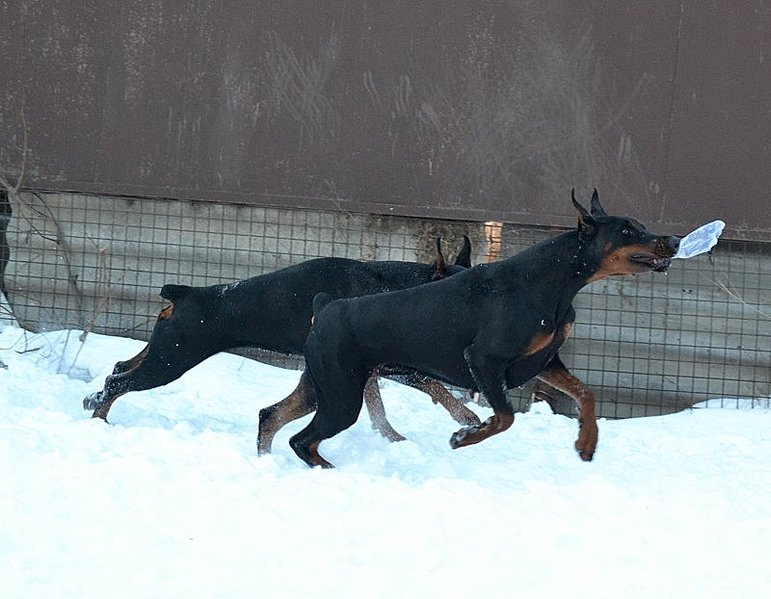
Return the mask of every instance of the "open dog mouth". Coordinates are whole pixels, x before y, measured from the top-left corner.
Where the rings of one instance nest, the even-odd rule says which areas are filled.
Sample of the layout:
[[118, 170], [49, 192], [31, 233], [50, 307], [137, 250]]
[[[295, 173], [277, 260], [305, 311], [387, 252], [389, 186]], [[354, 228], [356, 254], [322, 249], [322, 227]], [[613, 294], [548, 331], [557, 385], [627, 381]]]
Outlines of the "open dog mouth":
[[667, 270], [671, 264], [671, 259], [666, 257], [661, 257], [653, 254], [643, 253], [638, 253], [630, 256], [630, 259], [634, 262], [646, 265], [652, 270], [656, 272], [663, 272]]

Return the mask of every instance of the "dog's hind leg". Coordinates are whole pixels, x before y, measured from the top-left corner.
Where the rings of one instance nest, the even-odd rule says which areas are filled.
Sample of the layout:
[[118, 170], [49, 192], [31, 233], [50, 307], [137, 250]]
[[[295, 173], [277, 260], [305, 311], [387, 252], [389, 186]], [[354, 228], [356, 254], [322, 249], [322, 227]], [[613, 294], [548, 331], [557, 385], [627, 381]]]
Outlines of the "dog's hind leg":
[[317, 412], [310, 424], [298, 433], [291, 437], [289, 442], [296, 455], [310, 467], [319, 466], [323, 468], [334, 468], [334, 465], [329, 462], [319, 454], [318, 447], [321, 441], [333, 435], [323, 435], [318, 429], [316, 421], [319, 412]]
[[[306, 372], [303, 372], [296, 388], [289, 396], [277, 403], [260, 410], [257, 443], [258, 454], [263, 455], [271, 452], [273, 439], [279, 430], [286, 424], [310, 413], [316, 408], [315, 392]], [[391, 442], [404, 440], [405, 438], [392, 428], [386, 417], [384, 408], [375, 377], [371, 377], [365, 387], [363, 395], [373, 427]]]
[[598, 440], [598, 430], [596, 422], [595, 405], [595, 398], [593, 393], [587, 385], [569, 372], [562, 362], [559, 356], [555, 356], [542, 372], [538, 374], [537, 378], [573, 398], [579, 408], [579, 435], [575, 445], [581, 459], [585, 461], [591, 461], [595, 452]]
[[[465, 406], [463, 402], [448, 391], [441, 383], [418, 372], [388, 365], [381, 365], [372, 372], [378, 376], [392, 379], [421, 391], [430, 396], [433, 402], [439, 404], [446, 409], [456, 422], [463, 425], [478, 425], [482, 423], [475, 413]], [[367, 402], [367, 406], [371, 414], [374, 406]], [[365, 403], [367, 400], [367, 393], [365, 389]], [[386, 418], [383, 410], [382, 418]]]
[[304, 370], [296, 387], [288, 397], [276, 403], [260, 410], [259, 417], [257, 444], [258, 455], [263, 455], [271, 452], [273, 439], [278, 431], [286, 424], [302, 417], [312, 412], [316, 407], [315, 391], [307, 373]]
[[[333, 380], [329, 380], [328, 373], [323, 373], [326, 379], [323, 385], [314, 383], [317, 399], [317, 410], [309, 425], [292, 437], [289, 443], [297, 455], [309, 466], [320, 466], [325, 469], [335, 467], [318, 453], [318, 448], [321, 441], [330, 438], [353, 425], [357, 419], [363, 403], [363, 393], [368, 377], [368, 372], [352, 372], [348, 369], [337, 366]], [[334, 402], [323, 394], [334, 389]], [[309, 356], [306, 351], [306, 363]]]
[[475, 345], [471, 345], [463, 352], [475, 383], [493, 409], [494, 414], [480, 425], [469, 426], [459, 430], [451, 436], [450, 444], [453, 449], [478, 443], [491, 436], [499, 433], [509, 428], [514, 421], [513, 410], [506, 398], [504, 390], [505, 372], [505, 365], [499, 361], [488, 357], [481, 353]]
[[367, 408], [373, 428], [390, 441], [395, 442], [405, 440], [405, 437], [395, 431], [388, 421], [376, 377], [370, 377], [365, 386], [363, 394], [365, 404]]
[[482, 424], [479, 417], [446, 389], [442, 384], [435, 380], [427, 379], [417, 384], [416, 387], [430, 396], [434, 402], [443, 406], [457, 423], [464, 425], [471, 426]]

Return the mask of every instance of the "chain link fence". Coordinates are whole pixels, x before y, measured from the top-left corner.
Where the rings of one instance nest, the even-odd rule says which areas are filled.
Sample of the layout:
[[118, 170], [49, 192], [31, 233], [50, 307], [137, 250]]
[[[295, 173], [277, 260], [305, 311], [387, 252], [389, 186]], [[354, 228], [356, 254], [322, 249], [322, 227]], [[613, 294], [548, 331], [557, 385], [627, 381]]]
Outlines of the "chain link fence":
[[[447, 221], [185, 201], [13, 192], [4, 215], [9, 257], [2, 273], [8, 301], [5, 306], [24, 327], [32, 331], [68, 329], [147, 339], [163, 302], [157, 294], [164, 283], [207, 285], [255, 276], [314, 257], [339, 256], [368, 260], [433, 260], [435, 239], [441, 236], [447, 257], [453, 258], [465, 234], [471, 238], [474, 263], [503, 258], [561, 231], [557, 229], [531, 228], [506, 224]], [[567, 366], [597, 391], [599, 415], [611, 418], [652, 415], [681, 410], [706, 401], [769, 407], [771, 395], [771, 244], [723, 241], [708, 255], [675, 262], [667, 274], [654, 273], [599, 282], [584, 288], [575, 301], [578, 323], [561, 353]], [[573, 403], [550, 388], [531, 385], [511, 391], [511, 399], [521, 410], [534, 398], [547, 399], [559, 413], [575, 414]], [[302, 358], [272, 355], [247, 348], [247, 355], [285, 367], [301, 368]], [[687, 231], [659, 231], [681, 235]]]

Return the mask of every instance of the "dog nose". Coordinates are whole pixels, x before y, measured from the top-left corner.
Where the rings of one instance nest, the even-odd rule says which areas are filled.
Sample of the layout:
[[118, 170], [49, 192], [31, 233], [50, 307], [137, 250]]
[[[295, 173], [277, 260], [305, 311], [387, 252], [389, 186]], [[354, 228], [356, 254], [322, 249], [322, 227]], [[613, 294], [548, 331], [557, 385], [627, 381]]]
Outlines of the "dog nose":
[[674, 254], [678, 251], [681, 238], [676, 236], [669, 236], [666, 241], [667, 245], [671, 250]]

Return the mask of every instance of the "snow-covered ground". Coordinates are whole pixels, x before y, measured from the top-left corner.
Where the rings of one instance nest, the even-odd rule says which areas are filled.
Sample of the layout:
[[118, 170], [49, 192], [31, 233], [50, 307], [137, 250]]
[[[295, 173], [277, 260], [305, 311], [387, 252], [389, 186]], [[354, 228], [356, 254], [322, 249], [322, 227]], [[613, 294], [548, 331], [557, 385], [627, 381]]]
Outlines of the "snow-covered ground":
[[390, 445], [371, 429], [365, 414], [353, 428], [322, 444], [323, 454], [339, 467], [331, 472], [306, 468], [292, 453], [286, 442], [307, 420], [286, 427], [276, 438], [273, 455], [256, 457], [255, 440], [258, 409], [285, 397], [300, 375], [227, 354], [216, 356], [167, 387], [118, 399], [110, 414], [112, 425], [93, 420], [81, 408], [82, 397], [100, 387], [116, 360], [128, 358], [143, 346], [137, 341], [90, 334], [83, 345], [74, 331], [25, 336], [17, 327], [0, 327], [0, 427], [0, 596], [12, 598], [337, 597], [700, 597], [771, 597], [771, 410], [701, 408], [666, 417], [600, 422], [600, 445], [594, 463], [582, 463], [572, 449], [577, 424], [536, 404], [529, 413], [518, 414], [512, 429], [479, 445], [452, 451], [447, 442], [457, 425], [424, 395], [394, 383], [385, 383], [383, 393], [391, 423], [410, 440]]

